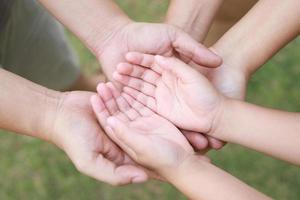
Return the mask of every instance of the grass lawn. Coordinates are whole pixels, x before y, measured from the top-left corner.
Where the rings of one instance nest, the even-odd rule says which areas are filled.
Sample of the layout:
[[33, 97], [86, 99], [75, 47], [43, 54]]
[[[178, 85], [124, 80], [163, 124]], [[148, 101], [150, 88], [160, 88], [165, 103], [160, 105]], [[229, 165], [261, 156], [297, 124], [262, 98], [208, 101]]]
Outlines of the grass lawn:
[[[133, 199], [150, 200], [156, 199], [163, 200], [169, 199], [176, 200], [186, 198], [170, 185], [152, 181], [144, 184], [119, 187], [112, 187], [106, 184], [96, 181], [78, 173], [63, 152], [51, 145], [32, 138], [20, 136], [0, 130], [0, 199], [74, 199], [129, 200]], [[210, 153], [214, 163], [259, 190], [276, 199], [300, 199], [300, 169], [290, 165], [236, 145], [228, 145], [220, 151]], [[250, 82], [248, 93], [248, 101], [261, 105], [292, 111], [300, 111], [300, 37], [282, 50], [260, 70], [254, 76]], [[161, 19], [167, 6], [167, 0], [118, 0], [120, 4], [129, 15], [138, 21], [153, 21]], [[83, 66], [85, 70], [90, 67], [96, 68], [97, 62], [93, 56], [74, 37], [70, 36], [71, 41], [78, 52]]]

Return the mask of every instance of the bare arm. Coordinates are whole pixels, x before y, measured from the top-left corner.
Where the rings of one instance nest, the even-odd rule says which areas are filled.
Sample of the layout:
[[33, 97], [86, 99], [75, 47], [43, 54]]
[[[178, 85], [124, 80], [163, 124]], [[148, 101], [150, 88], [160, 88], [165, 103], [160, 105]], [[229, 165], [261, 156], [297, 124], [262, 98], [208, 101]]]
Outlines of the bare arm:
[[166, 22], [170, 24], [175, 25], [182, 29], [191, 35], [195, 39], [200, 42], [203, 42], [208, 32], [213, 20], [216, 13], [222, 4], [223, 0], [191, 0], [187, 1], [183, 0], [172, 0], [170, 4], [166, 18]]
[[45, 7], [62, 23], [67, 27], [85, 43], [87, 47], [91, 49], [94, 54], [97, 55], [101, 52], [106, 40], [108, 40], [114, 32], [126, 24], [130, 21], [129, 19], [117, 5], [113, 1], [109, 0], [79, 0], [75, 1], [69, 0], [54, 1], [50, 0], [39, 0], [41, 4]]
[[192, 199], [198, 200], [203, 199], [215, 200], [226, 199], [236, 200], [245, 199], [245, 200], [250, 199], [262, 200], [269, 199], [268, 197], [252, 188], [231, 175], [224, 171], [218, 168], [211, 164], [200, 159], [195, 156], [191, 156], [182, 162], [181, 165], [174, 169], [170, 169], [167, 171], [162, 172], [168, 181], [169, 181], [187, 196]]
[[[93, 93], [87, 92], [80, 92], [60, 93], [40, 86], [2, 69], [0, 69], [0, 128], [16, 132], [20, 134], [31, 136], [53, 143], [64, 150], [79, 171], [98, 180], [117, 185], [143, 181], [148, 178], [144, 171], [136, 167], [132, 161], [111, 141], [107, 137], [97, 122], [91, 109], [90, 98]], [[109, 154], [109, 160], [105, 157]]]
[[224, 63], [228, 63], [231, 68], [236, 68], [245, 72], [249, 76], [285, 45], [290, 41], [299, 35], [300, 27], [300, 14], [299, 9], [300, 5], [300, 1], [296, 0], [277, 1], [267, 0], [261, 0], [235, 25], [223, 36], [221, 38], [213, 47], [224, 60]]
[[[139, 163], [149, 168], [154, 170], [168, 181], [174, 185], [187, 196], [192, 199], [207, 199], [211, 200], [230, 199], [234, 200], [247, 199], [268, 199], [267, 197], [248, 186], [232, 176], [209, 163], [203, 157], [196, 155], [193, 149], [178, 129], [166, 119], [158, 115], [144, 105], [135, 100], [132, 96], [121, 93], [110, 83], [98, 85], [98, 90], [99, 96], [93, 96], [92, 101], [92, 105], [99, 122], [106, 130], [109, 137], [134, 159]], [[131, 116], [125, 114], [131, 112]]]
[[0, 69], [0, 78], [1, 82], [0, 87], [1, 94], [0, 95], [0, 128], [12, 131], [46, 140], [48, 140], [47, 129], [51, 126], [52, 118], [57, 107], [59, 100], [59, 92], [56, 92], [37, 85], [26, 80], [2, 69]]
[[295, 113], [287, 112], [271, 109], [261, 107], [244, 102], [230, 100], [224, 105], [224, 109], [222, 112], [218, 127], [213, 134], [217, 137], [226, 141], [239, 144], [247, 147], [267, 154], [272, 156], [295, 164], [300, 166], [300, 113]]

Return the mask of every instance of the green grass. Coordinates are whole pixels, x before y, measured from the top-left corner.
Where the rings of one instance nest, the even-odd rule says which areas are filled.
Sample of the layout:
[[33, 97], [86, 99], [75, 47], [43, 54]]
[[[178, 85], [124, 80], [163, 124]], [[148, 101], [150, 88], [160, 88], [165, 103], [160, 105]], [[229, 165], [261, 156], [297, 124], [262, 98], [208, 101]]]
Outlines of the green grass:
[[[127, 200], [135, 199], [150, 200], [155, 199], [164, 200], [169, 199], [176, 200], [184, 199], [186, 198], [170, 185], [152, 181], [144, 184], [121, 187], [113, 187], [96, 181], [78, 173], [64, 153], [53, 146], [38, 140], [6, 132], [0, 130], [0, 199], [76, 199]], [[234, 145], [228, 145], [220, 151], [209, 153], [217, 165], [241, 179], [250, 185], [277, 199], [300, 199], [300, 169], [283, 162], [273, 159], [253, 151]], [[259, 71], [255, 75], [249, 83], [248, 100], [257, 104], [292, 111], [300, 111], [300, 62], [299, 57], [300, 39], [293, 42], [281, 51]], [[132, 18], [141, 21], [155, 21], [161, 19], [167, 6], [167, 2], [158, 0], [118, 0], [120, 4]], [[98, 64], [94, 57], [71, 35], [71, 40], [78, 53], [85, 70], [97, 68]]]

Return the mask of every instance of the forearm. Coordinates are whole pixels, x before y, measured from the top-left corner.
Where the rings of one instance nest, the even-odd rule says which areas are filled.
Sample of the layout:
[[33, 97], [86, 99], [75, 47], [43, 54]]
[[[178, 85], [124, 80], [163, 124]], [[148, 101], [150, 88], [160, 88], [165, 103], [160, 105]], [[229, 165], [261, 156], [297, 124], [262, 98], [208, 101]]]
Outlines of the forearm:
[[18, 76], [4, 70], [0, 68], [0, 78], [1, 82], [0, 87], [0, 128], [39, 138], [45, 140], [49, 140], [47, 130], [46, 132], [46, 127], [51, 125], [52, 117], [57, 107], [60, 94], [59, 92], [56, 92], [37, 85]]
[[182, 0], [172, 0], [169, 7], [165, 21], [170, 24], [175, 25], [179, 27], [191, 35], [195, 39], [200, 42], [203, 42], [208, 32], [213, 20], [216, 13], [224, 0], [188, 0], [190, 1]]
[[215, 130], [213, 135], [220, 139], [247, 147], [295, 164], [300, 165], [300, 114], [280, 111], [261, 107], [244, 102], [232, 100], [229, 100], [226, 104], [220, 119], [215, 122], [219, 124], [217, 129]]
[[167, 180], [171, 182], [174, 185], [181, 191], [190, 198], [199, 200], [202, 199], [216, 200], [227, 199], [238, 199], [236, 200], [245, 199], [269, 199], [269, 198], [250, 187], [229, 174], [207, 162], [200, 159], [195, 156], [191, 156], [191, 157], [185, 160], [175, 171], [169, 170], [164, 173]]
[[41, 4], [45, 7], [62, 23], [67, 27], [86, 44], [87, 47], [97, 56], [101, 53], [102, 49], [105, 45], [105, 43], [112, 35], [116, 31], [122, 27], [130, 21], [128, 17], [123, 13], [113, 1], [109, 0], [79, 0], [75, 1], [71, 0], [62, 0], [58, 1], [48, 0], [39, 0]]
[[267, 0], [260, 0], [244, 17], [225, 34], [221, 38], [213, 47], [222, 58], [223, 56], [224, 63], [228, 62], [229, 66], [240, 68], [250, 75], [286, 44], [297, 36], [300, 30], [300, 14], [299, 9], [300, 5], [300, 1], [296, 0], [277, 1]]

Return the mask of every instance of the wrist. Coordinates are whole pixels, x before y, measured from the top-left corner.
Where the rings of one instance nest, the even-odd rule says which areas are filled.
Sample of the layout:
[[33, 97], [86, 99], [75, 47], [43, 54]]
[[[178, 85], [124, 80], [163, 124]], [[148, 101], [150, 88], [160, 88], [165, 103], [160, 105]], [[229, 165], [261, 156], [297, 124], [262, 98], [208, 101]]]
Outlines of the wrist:
[[210, 26], [217, 11], [222, 4], [223, 0], [200, 0], [202, 1], [196, 0], [187, 1], [181, 0], [173, 0], [170, 5], [168, 11], [165, 21], [166, 23], [174, 25], [180, 28], [189, 34], [195, 39], [200, 42], [204, 40], [206, 35], [209, 30]]
[[102, 53], [108, 44], [112, 41], [116, 34], [118, 34], [124, 27], [133, 22], [133, 21], [126, 16], [121, 15], [123, 16], [116, 16], [109, 20], [104, 24], [101, 24], [101, 26], [97, 26], [92, 30], [90, 34], [85, 41], [94, 54], [98, 59], [100, 58]]
[[[242, 49], [236, 45], [231, 45], [231, 47], [229, 49], [227, 45], [223, 45], [222, 42], [218, 42], [209, 48], [223, 59], [223, 64], [238, 72], [241, 75], [247, 80], [251, 77], [252, 73], [249, 69], [251, 68], [248, 66], [247, 59], [243, 54]], [[237, 52], [236, 49], [239, 49]]]
[[39, 91], [37, 96], [35, 96], [41, 100], [36, 99], [36, 101], [38, 101], [41, 103], [37, 103], [41, 106], [38, 111], [38, 115], [36, 115], [36, 118], [32, 120], [32, 126], [31, 135], [32, 135], [40, 139], [50, 142], [52, 142], [51, 137], [51, 131], [56, 117], [57, 109], [59, 108], [60, 100], [61, 102], [62, 93], [60, 92], [44, 88], [43, 91]]
[[222, 101], [220, 109], [218, 111], [213, 123], [211, 131], [210, 130], [209, 135], [213, 137], [227, 142], [231, 142], [231, 137], [233, 136], [229, 135], [233, 132], [232, 128], [233, 129], [232, 123], [237, 123], [236, 114], [234, 113], [238, 112], [238, 105], [240, 101], [229, 98], [224, 97]]
[[204, 165], [209, 163], [195, 154], [190, 154], [192, 155], [189, 155], [177, 165], [171, 168], [166, 169], [164, 170], [160, 170], [159, 173], [162, 176], [169, 182], [174, 184], [182, 179], [184, 179], [189, 173], [190, 175], [190, 170], [194, 169], [199, 170], [199, 165], [203, 164]]

